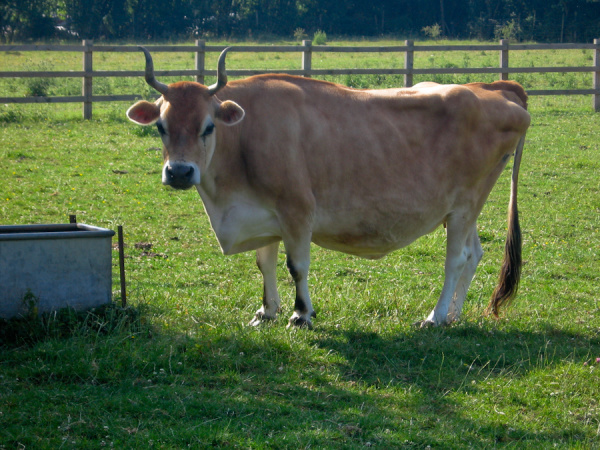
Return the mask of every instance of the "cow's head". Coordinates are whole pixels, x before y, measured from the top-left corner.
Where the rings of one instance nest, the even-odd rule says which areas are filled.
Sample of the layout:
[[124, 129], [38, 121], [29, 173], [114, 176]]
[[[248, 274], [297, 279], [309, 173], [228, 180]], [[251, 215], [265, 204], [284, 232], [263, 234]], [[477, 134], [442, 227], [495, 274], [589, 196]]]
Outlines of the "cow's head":
[[155, 79], [152, 57], [144, 47], [139, 48], [145, 53], [146, 63], [145, 78], [147, 83], [163, 95], [154, 103], [141, 100], [128, 109], [127, 115], [130, 120], [141, 125], [156, 125], [162, 139], [164, 163], [162, 174], [163, 184], [179, 189], [187, 189], [200, 184], [201, 174], [209, 165], [217, 144], [217, 129], [221, 126], [231, 126], [240, 122], [244, 116], [244, 110], [233, 101], [220, 101], [214, 95], [228, 83], [225, 67], [225, 59], [228, 49], [224, 50], [219, 57], [217, 83], [209, 87], [193, 82], [179, 82], [169, 85], [164, 84]]

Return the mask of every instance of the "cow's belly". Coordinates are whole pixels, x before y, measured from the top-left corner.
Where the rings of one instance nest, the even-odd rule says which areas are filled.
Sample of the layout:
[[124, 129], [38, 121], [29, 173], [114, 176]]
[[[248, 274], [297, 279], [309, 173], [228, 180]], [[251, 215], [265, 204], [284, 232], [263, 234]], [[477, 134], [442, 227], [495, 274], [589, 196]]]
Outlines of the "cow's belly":
[[437, 214], [430, 216], [425, 216], [421, 214], [410, 215], [404, 214], [396, 216], [374, 217], [366, 218], [359, 214], [355, 215], [342, 215], [334, 219], [330, 217], [325, 220], [318, 221], [313, 231], [312, 241], [322, 247], [370, 259], [380, 258], [395, 250], [407, 246], [420, 237], [433, 231], [444, 221], [445, 215]]
[[[408, 211], [408, 207], [398, 211], [389, 206], [385, 208], [375, 208], [330, 209], [316, 208], [312, 229], [311, 240], [317, 245], [329, 249], [371, 259], [380, 258], [393, 251], [408, 245], [420, 237], [433, 231], [446, 219], [445, 208]], [[281, 240], [283, 232], [276, 210], [249, 196], [240, 196], [221, 205], [215, 203], [199, 189], [213, 229], [224, 254], [233, 254], [257, 249]]]

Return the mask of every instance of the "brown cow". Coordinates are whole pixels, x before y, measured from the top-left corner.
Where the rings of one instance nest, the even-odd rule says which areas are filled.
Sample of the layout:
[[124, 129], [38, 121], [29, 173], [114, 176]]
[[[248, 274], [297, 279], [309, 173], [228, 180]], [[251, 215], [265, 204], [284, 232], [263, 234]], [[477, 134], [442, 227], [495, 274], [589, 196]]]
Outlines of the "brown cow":
[[311, 241], [323, 247], [374, 259], [405, 246], [443, 224], [447, 230], [445, 278], [439, 301], [422, 325], [443, 325], [459, 318], [467, 290], [483, 253], [475, 224], [487, 198], [511, 155], [515, 153], [504, 261], [498, 285], [488, 306], [493, 315], [516, 294], [521, 269], [521, 239], [517, 209], [517, 180], [523, 145], [530, 118], [526, 109], [527, 97], [521, 85], [508, 81], [454, 85], [422, 83], [408, 89], [358, 90], [327, 82], [286, 75], [261, 75], [227, 83], [225, 68], [226, 49], [219, 58], [217, 83], [209, 87], [193, 82], [178, 82], [168, 86], [155, 80], [150, 52], [142, 48], [146, 57], [146, 81], [162, 95], [155, 103], [139, 101], [126, 112], [131, 121], [144, 125], [156, 124], [164, 144], [163, 184], [179, 189], [196, 186], [224, 254], [257, 250], [257, 264], [264, 277], [263, 303], [251, 324], [275, 318], [280, 304], [275, 277], [279, 242], [283, 241], [287, 255], [287, 264], [296, 286], [295, 308], [288, 324], [312, 327], [311, 320], [315, 315], [307, 286]]

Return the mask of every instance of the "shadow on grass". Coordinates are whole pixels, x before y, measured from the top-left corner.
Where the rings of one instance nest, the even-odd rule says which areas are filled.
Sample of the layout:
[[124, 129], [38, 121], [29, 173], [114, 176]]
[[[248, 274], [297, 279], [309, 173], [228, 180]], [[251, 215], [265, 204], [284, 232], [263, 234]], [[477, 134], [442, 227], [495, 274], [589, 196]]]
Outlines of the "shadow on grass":
[[[543, 371], [551, 372], [568, 363], [581, 363], [600, 354], [600, 340], [554, 328], [538, 331], [499, 330], [489, 326], [464, 323], [445, 328], [378, 333], [321, 325], [314, 330], [285, 330], [278, 321], [257, 329], [243, 326], [215, 327], [201, 317], [194, 318], [185, 332], [148, 326], [143, 311], [123, 310], [113, 305], [103, 311], [73, 316], [67, 311], [62, 313], [69, 319], [57, 321], [25, 346], [23, 355], [8, 350], [3, 357], [5, 396], [7, 432], [15, 442], [35, 444], [27, 435], [46, 435], [45, 444], [61, 443], [64, 437], [55, 409], [70, 411], [73, 405], [91, 405], [79, 413], [82, 425], [73, 425], [68, 432], [80, 443], [106, 437], [110, 428], [114, 440], [125, 447], [151, 441], [170, 447], [196, 446], [279, 448], [317, 447], [436, 448], [486, 447], [504, 444], [533, 446], [554, 443], [588, 443], [592, 438], [591, 427], [578, 420], [559, 422], [555, 427], [530, 418], [543, 415], [544, 387], [528, 379]], [[27, 404], [35, 405], [48, 396], [55, 399], [51, 407], [35, 411], [38, 416], [48, 418], [45, 430], [27, 428], [13, 416], [24, 417]], [[532, 384], [526, 393], [512, 386], [520, 382]], [[147, 314], [154, 318], [161, 312], [152, 308]], [[46, 339], [54, 344], [34, 348]]]
[[[267, 428], [284, 443], [283, 436], [295, 435], [305, 445], [323, 445], [328, 442], [383, 447], [389, 446], [482, 447], [504, 443], [571, 442], [591, 440], [591, 430], [574, 422], [555, 427], [543, 425], [544, 420], [520, 422], [514, 418], [541, 415], [545, 412], [539, 403], [549, 396], [544, 387], [531, 386], [523, 390], [505, 387], [521, 379], [527, 384], [531, 375], [546, 370], [551, 372], [566, 363], [580, 363], [600, 353], [600, 340], [551, 328], [541, 332], [502, 331], [485, 329], [467, 323], [444, 329], [422, 330], [385, 336], [370, 332], [321, 328], [305, 338], [312, 352], [303, 353], [307, 348], [278, 338], [271, 332], [284, 333], [280, 327], [273, 327], [265, 333], [225, 333], [216, 338], [198, 336], [194, 341], [200, 352], [187, 359], [187, 364], [210, 375], [209, 391], [219, 397], [220, 409], [203, 420], [223, 424], [234, 411], [239, 418], [239, 437], [251, 429], [266, 440]], [[496, 399], [514, 412], [507, 414], [495, 408], [495, 396], [509, 396]]]
[[33, 308], [23, 315], [10, 319], [0, 319], [0, 348], [10, 349], [23, 346], [28, 347], [49, 339], [64, 339], [75, 336], [93, 335], [98, 336], [117, 333], [130, 332], [138, 332], [142, 327], [142, 317], [140, 311], [134, 308], [123, 308], [114, 303], [109, 303], [102, 306], [81, 312], [71, 308], [62, 308], [52, 312], [40, 314]]

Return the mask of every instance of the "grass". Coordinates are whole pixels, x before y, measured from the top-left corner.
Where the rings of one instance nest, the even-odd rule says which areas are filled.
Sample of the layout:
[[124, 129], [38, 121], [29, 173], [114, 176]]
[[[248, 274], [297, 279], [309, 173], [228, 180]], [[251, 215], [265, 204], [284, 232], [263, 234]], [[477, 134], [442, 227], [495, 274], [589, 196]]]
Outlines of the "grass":
[[[442, 229], [379, 261], [367, 261], [313, 247], [310, 285], [318, 317], [313, 331], [285, 329], [293, 304], [293, 285], [280, 255], [279, 282], [283, 300], [282, 319], [257, 329], [245, 326], [261, 303], [261, 281], [252, 253], [222, 256], [198, 197], [193, 191], [175, 192], [160, 185], [161, 159], [157, 132], [132, 125], [123, 117], [128, 104], [95, 105], [94, 121], [81, 121], [79, 108], [72, 105], [0, 105], [0, 215], [3, 224], [59, 223], [76, 213], [80, 222], [111, 228], [124, 225], [129, 309], [112, 306], [81, 314], [70, 311], [0, 323], [0, 448], [185, 448], [221, 447], [226, 448], [493, 448], [588, 448], [600, 445], [600, 335], [599, 283], [600, 223], [599, 138], [600, 116], [591, 112], [589, 98], [532, 98], [532, 126], [528, 134], [520, 177], [520, 205], [525, 263], [519, 296], [500, 321], [481, 317], [497, 278], [505, 232], [510, 172], [507, 168], [491, 195], [478, 222], [485, 253], [467, 299], [462, 321], [446, 328], [421, 330], [411, 326], [430, 312], [442, 287], [445, 236]], [[119, 301], [117, 253], [114, 257], [114, 298]], [[135, 247], [136, 242], [153, 244], [151, 250]]]

